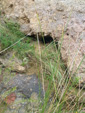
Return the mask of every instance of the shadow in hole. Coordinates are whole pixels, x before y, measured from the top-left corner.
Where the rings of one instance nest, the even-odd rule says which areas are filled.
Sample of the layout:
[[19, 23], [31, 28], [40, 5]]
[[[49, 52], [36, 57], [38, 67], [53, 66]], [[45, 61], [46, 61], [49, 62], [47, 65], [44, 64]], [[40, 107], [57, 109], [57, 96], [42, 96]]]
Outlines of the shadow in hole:
[[44, 38], [40, 38], [40, 41], [46, 44], [52, 42], [53, 40], [53, 38], [51, 36], [47, 35], [47, 36], [42, 37]]

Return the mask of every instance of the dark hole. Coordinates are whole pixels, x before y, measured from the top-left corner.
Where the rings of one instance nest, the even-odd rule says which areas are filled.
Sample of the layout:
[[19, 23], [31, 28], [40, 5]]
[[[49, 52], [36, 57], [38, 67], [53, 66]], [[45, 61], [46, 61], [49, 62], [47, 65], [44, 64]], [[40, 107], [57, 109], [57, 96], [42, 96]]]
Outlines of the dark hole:
[[1, 14], [5, 14], [4, 10], [3, 12], [2, 10]]
[[28, 18], [27, 22], [30, 23], [30, 20]]
[[[44, 44], [51, 43], [53, 40], [54, 39], [50, 36], [49, 35], [41, 37], [43, 36], [39, 35], [39, 41], [42, 43], [46, 43]], [[37, 40], [37, 36], [35, 35], [30, 35], [32, 36], [27, 35], [27, 37], [31, 38], [34, 42], [35, 41]], [[57, 41], [56, 44], [57, 46]]]
[[12, 8], [13, 6], [13, 4], [9, 4], [11, 5], [8, 7]]
[[26, 35], [26, 36], [34, 41], [36, 41], [36, 36], [35, 35], [31, 35], [30, 37], [30, 35]]
[[70, 33], [66, 33], [68, 37], [69, 34]]
[[41, 41], [44, 43], [49, 43], [53, 41], [53, 38], [51, 36], [47, 35], [47, 36], [42, 37], [44, 38], [40, 38], [40, 42]]

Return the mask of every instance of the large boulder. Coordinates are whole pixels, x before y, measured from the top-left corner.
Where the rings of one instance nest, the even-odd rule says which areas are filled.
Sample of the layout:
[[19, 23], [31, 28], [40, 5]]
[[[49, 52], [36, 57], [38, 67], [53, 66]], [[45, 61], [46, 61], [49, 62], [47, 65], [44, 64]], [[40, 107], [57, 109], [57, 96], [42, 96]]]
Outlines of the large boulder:
[[[63, 0], [58, 1], [60, 0], [17, 0], [17, 3], [16, 0], [1, 0], [2, 5], [1, 10], [2, 8], [2, 13], [4, 13], [5, 14], [7, 18], [13, 18], [14, 20], [18, 20], [18, 21], [21, 25], [21, 30], [25, 32], [26, 34], [30, 34], [30, 35], [43, 32], [44, 34], [44, 36], [49, 35], [53, 37], [54, 38], [58, 37], [59, 35], [57, 37], [57, 27], [61, 25], [64, 26], [67, 22], [69, 18], [69, 20], [74, 17], [81, 20], [81, 21], [85, 21], [84, 20], [85, 13], [84, 15], [85, 8], [85, 4], [84, 0], [82, 0], [82, 2], [79, 0], [73, 0], [75, 1], [69, 0], [71, 1]], [[76, 6], [75, 4], [76, 2]]]
[[[7, 18], [11, 18], [15, 20], [20, 23], [21, 27], [21, 30], [25, 33], [31, 35], [36, 35], [38, 32], [42, 37], [42, 31], [44, 36], [49, 36], [56, 40], [56, 41], [60, 41], [61, 40], [61, 36], [63, 36], [63, 40], [61, 51], [61, 55], [63, 60], [65, 61], [67, 66], [69, 70], [72, 74], [76, 73], [76, 77], [77, 76], [82, 79], [80, 79], [83, 84], [85, 81], [85, 58], [84, 60], [85, 54], [85, 0], [44, 0], [17, 0], [17, 3], [16, 0], [2, 0], [0, 1], [2, 8], [1, 6], [2, 13], [3, 15], [4, 13]], [[77, 69], [78, 67], [79, 67], [78, 71]], [[81, 60], [82, 61], [82, 65], [81, 62]], [[81, 64], [80, 66], [78, 65]], [[77, 72], [75, 71], [77, 70]], [[63, 35], [62, 34], [63, 32]], [[82, 60], [83, 59], [83, 62]]]

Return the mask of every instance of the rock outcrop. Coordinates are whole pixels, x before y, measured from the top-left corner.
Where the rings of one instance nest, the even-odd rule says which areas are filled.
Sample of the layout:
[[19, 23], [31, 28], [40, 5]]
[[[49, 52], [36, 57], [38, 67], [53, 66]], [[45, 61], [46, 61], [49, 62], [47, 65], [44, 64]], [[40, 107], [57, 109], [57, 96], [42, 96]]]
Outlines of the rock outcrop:
[[[3, 81], [0, 85], [0, 103], [2, 99], [8, 106], [6, 108], [4, 113], [32, 113], [33, 110], [36, 113], [38, 113], [40, 110], [39, 105], [43, 103], [43, 92], [42, 85], [40, 81], [35, 74], [33, 75], [17, 74], [18, 75], [14, 74], [16, 75], [14, 76], [9, 80], [7, 84], [4, 83], [7, 81], [3, 80]], [[9, 76], [10, 78], [10, 75], [6, 75], [3, 77], [5, 77]], [[9, 93], [6, 92], [9, 91]], [[5, 104], [4, 107], [5, 109]], [[0, 104], [1, 106], [1, 102]]]
[[[17, 3], [16, 0], [1, 0], [1, 4], [3, 7], [1, 8], [2, 12], [7, 18], [11, 18], [15, 20], [20, 23], [21, 27], [21, 30], [25, 33], [31, 35], [36, 35], [38, 32], [41, 37], [42, 35], [41, 31], [42, 33], [43, 31], [44, 36], [49, 36], [53, 38], [54, 40], [59, 41], [60, 41], [63, 32], [63, 41], [61, 51], [61, 55], [63, 60], [65, 61], [68, 68], [71, 73], [72, 71], [72, 74], [76, 73], [76, 77], [77, 76], [82, 79], [80, 79], [82, 83], [85, 83], [85, 0], [79, 1], [81, 0], [17, 0]], [[76, 71], [79, 66], [79, 68], [77, 72]], [[81, 64], [80, 68], [79, 65], [79, 64]], [[81, 60], [82, 61], [82, 65], [81, 62]], [[82, 60], [83, 59], [83, 62]]]
[[11, 70], [11, 71], [21, 73], [25, 73], [26, 71], [26, 70], [25, 66], [22, 66], [22, 61], [17, 58], [14, 54], [15, 53], [8, 53], [4, 55], [2, 59], [2, 57], [0, 57], [0, 63], [2, 66], [3, 67], [4, 67]]

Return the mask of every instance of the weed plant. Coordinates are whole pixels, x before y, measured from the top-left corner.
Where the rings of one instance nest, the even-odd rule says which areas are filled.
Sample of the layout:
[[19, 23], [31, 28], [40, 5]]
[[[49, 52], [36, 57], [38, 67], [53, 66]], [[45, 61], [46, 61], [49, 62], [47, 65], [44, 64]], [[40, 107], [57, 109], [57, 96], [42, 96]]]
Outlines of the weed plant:
[[[78, 88], [77, 87], [79, 83], [79, 79], [76, 77], [74, 77], [74, 81], [73, 78], [74, 75], [71, 73], [69, 73], [68, 69], [66, 67], [61, 58], [61, 53], [60, 51], [62, 46], [58, 47], [58, 49], [56, 49], [56, 45], [54, 41], [49, 44], [50, 45], [45, 45], [45, 48], [43, 49], [41, 49], [41, 60], [39, 54], [36, 55], [37, 59], [42, 63], [43, 73], [42, 71], [44, 78], [44, 88], [46, 89], [44, 101], [43, 107], [41, 104], [40, 108], [43, 109], [39, 112], [42, 113], [81, 113], [81, 109], [84, 109], [84, 104], [85, 103], [81, 102], [84, 97], [84, 92], [82, 87], [82, 89]], [[62, 44], [62, 41], [61, 42]]]
[[[38, 52], [34, 52], [34, 50], [33, 46], [31, 46], [29, 37], [23, 41], [20, 42], [11, 48], [14, 50], [19, 54], [17, 55], [24, 57], [24, 55], [30, 51], [32, 58], [36, 59], [38, 64], [40, 67], [40, 72], [42, 76], [43, 91], [45, 91], [45, 93], [43, 101], [43, 105], [41, 104], [40, 106], [39, 113], [83, 113], [80, 111], [84, 108], [84, 104], [79, 100], [81, 100], [83, 96], [82, 92], [83, 88], [81, 89], [76, 88], [76, 83], [80, 82], [76, 79], [78, 81], [74, 82], [72, 78], [74, 75], [71, 74], [71, 72], [69, 77], [69, 72], [62, 61], [61, 56], [61, 50], [63, 38], [63, 34], [62, 36], [60, 45], [57, 50], [56, 45], [54, 41], [47, 45], [44, 42], [44, 49], [40, 49], [40, 44], [39, 37], [37, 37], [38, 44], [39, 50], [39, 54]], [[6, 21], [4, 25], [0, 24], [0, 41], [2, 48], [3, 49], [8, 47], [12, 44], [19, 40], [21, 38], [25, 36], [19, 29], [20, 27], [18, 24], [11, 21]]]
[[[10, 46], [15, 43], [20, 39], [23, 37], [25, 37], [25, 34], [20, 31], [20, 27], [19, 24], [10, 20], [9, 21], [7, 20], [6, 19], [4, 24], [1, 24], [0, 22], [0, 42], [2, 50]], [[16, 53], [20, 56], [18, 57], [24, 58], [24, 57], [27, 52], [32, 50], [33, 48], [33, 47], [30, 43], [30, 38], [28, 37], [26, 37], [25, 41], [19, 41], [16, 45], [11, 48], [12, 49], [15, 51], [16, 51]]]

